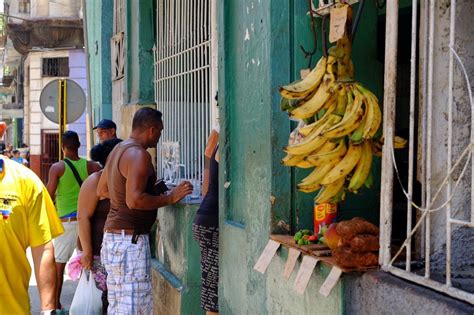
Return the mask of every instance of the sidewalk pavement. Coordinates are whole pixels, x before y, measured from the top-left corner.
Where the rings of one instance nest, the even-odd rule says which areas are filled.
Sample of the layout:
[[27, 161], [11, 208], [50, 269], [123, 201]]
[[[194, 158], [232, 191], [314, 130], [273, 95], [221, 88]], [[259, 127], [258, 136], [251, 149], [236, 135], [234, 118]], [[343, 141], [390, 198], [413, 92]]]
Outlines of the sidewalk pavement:
[[[39, 315], [41, 310], [40, 300], [35, 277], [34, 270], [33, 262], [30, 248], [27, 251], [27, 256], [31, 266], [32, 270], [32, 274], [29, 285], [29, 291], [31, 310], [31, 314], [35, 315]], [[76, 288], [78, 281], [72, 281], [65, 273], [61, 297], [61, 301], [65, 309], [69, 310]]]

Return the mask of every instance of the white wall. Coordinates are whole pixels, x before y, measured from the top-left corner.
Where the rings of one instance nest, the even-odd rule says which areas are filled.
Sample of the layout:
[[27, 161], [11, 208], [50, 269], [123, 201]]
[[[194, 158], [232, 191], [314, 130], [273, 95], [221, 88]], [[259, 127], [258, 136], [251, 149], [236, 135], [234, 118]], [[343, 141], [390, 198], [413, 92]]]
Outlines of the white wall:
[[[41, 154], [41, 130], [52, 130], [57, 131], [59, 128], [58, 124], [52, 122], [45, 117], [41, 111], [39, 99], [41, 92], [45, 85], [51, 81], [57, 79], [57, 77], [41, 77], [41, 63], [42, 58], [69, 57], [70, 74], [69, 78], [75, 81], [86, 91], [87, 86], [85, 65], [84, 52], [80, 50], [70, 51], [65, 50], [63, 51], [30, 52], [25, 62], [25, 72], [29, 68], [29, 76], [25, 74], [25, 79], [29, 77], [29, 81], [25, 85], [25, 96], [24, 98], [25, 106], [24, 110], [25, 114], [25, 141], [30, 147], [30, 152], [33, 156]], [[79, 153], [82, 156], [86, 156], [86, 115], [85, 111], [81, 118], [77, 121], [67, 126], [67, 129], [76, 131], [79, 135], [82, 144]]]

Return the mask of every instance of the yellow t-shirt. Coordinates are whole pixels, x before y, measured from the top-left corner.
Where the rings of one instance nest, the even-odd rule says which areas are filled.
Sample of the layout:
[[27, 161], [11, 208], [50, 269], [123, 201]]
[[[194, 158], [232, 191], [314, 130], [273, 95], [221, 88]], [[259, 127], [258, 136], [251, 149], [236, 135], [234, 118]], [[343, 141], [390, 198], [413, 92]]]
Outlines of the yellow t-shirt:
[[30, 307], [28, 293], [28, 286], [31, 273], [31, 268], [26, 256], [26, 247], [35, 247], [46, 243], [64, 232], [62, 224], [58, 217], [53, 203], [46, 189], [38, 177], [28, 168], [10, 160], [0, 157], [4, 163], [4, 168], [0, 175], [0, 314], [30, 314]]

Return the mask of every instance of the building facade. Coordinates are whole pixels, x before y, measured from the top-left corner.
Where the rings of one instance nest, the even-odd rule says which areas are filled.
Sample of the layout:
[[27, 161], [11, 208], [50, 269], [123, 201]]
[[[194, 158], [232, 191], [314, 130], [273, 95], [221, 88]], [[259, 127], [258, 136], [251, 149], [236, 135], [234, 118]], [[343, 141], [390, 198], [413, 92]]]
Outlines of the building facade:
[[[46, 182], [49, 166], [57, 160], [60, 149], [58, 145], [58, 125], [48, 120], [41, 111], [39, 102], [41, 93], [46, 84], [55, 79], [66, 78], [73, 80], [77, 83], [87, 92], [86, 69], [84, 50], [82, 11], [81, 1], [20, 1], [4, 1], [4, 8], [7, 24], [7, 36], [6, 55], [14, 57], [4, 61], [4, 68], [14, 69], [15, 95], [18, 109], [22, 110], [22, 127], [18, 135], [22, 142], [30, 147], [30, 167]], [[80, 119], [70, 124], [66, 128], [79, 132], [81, 143], [80, 155], [86, 156], [87, 141], [86, 130], [86, 111]]]
[[[473, 255], [470, 175], [463, 177], [459, 169], [450, 174], [451, 188], [444, 189], [447, 165], [453, 166], [470, 142], [472, 107], [461, 67], [451, 63], [450, 45], [458, 51], [469, 78], [473, 71], [469, 18], [474, 9], [470, 1], [442, 1], [435, 6], [433, 1], [373, 1], [365, 2], [352, 51], [356, 79], [376, 93], [385, 109], [384, 126], [388, 140], [392, 129], [396, 134], [412, 140], [413, 147], [394, 155], [402, 185], [410, 188], [408, 207], [405, 195], [392, 171], [391, 151], [384, 151], [384, 158], [375, 160], [376, 186], [357, 195], [348, 195], [345, 202], [339, 206], [339, 220], [360, 216], [382, 227], [380, 270], [361, 273], [344, 274], [328, 296], [324, 297], [318, 292], [333, 267], [319, 262], [303, 295], [297, 294], [293, 288], [300, 260], [288, 281], [282, 275], [288, 256], [287, 248], [280, 249], [263, 276], [253, 269], [271, 234], [290, 234], [302, 228], [311, 228], [313, 223], [313, 197], [297, 192], [294, 184], [307, 175], [306, 171], [283, 167], [280, 162], [291, 131], [295, 126], [280, 109], [278, 87], [300, 78], [300, 70], [313, 67], [322, 54], [321, 36], [313, 40], [308, 5], [305, 1], [169, 1], [165, 0], [145, 1], [116, 0], [113, 4], [114, 17], [97, 14], [87, 9], [88, 34], [97, 34], [87, 42], [89, 56], [96, 48], [97, 35], [103, 24], [112, 23], [113, 27], [110, 37], [110, 59], [105, 53], [96, 53], [96, 64], [111, 64], [112, 117], [120, 127], [120, 136], [127, 138], [133, 113], [139, 106], [155, 106], [164, 112], [165, 129], [156, 160], [158, 173], [167, 176], [164, 165], [173, 165], [169, 158], [179, 156], [176, 168], [171, 167], [170, 181], [182, 178], [201, 180], [198, 161], [209, 131], [218, 118], [220, 125], [220, 254], [219, 304], [221, 314], [287, 314], [470, 313], [474, 312], [472, 267]], [[198, 246], [192, 238], [192, 222], [200, 200], [190, 200], [158, 210], [154, 249], [153, 276], [156, 314], [199, 314], [200, 275]], [[406, 257], [390, 262], [415, 226], [423, 226], [423, 230], [413, 232], [410, 261]], [[434, 193], [440, 186], [443, 190], [428, 224], [423, 210], [430, 206]], [[315, 17], [316, 34], [321, 34], [322, 18]], [[315, 49], [313, 57], [302, 52], [300, 44], [308, 51]], [[451, 21], [456, 21], [456, 32], [450, 36]], [[100, 2], [88, 1], [90, 8], [98, 8]], [[219, 90], [219, 106], [215, 107], [214, 95]], [[107, 77], [104, 68], [95, 78]], [[457, 182], [456, 194], [451, 198], [450, 193]], [[445, 103], [451, 104], [449, 115]], [[421, 206], [418, 211], [411, 202]]]

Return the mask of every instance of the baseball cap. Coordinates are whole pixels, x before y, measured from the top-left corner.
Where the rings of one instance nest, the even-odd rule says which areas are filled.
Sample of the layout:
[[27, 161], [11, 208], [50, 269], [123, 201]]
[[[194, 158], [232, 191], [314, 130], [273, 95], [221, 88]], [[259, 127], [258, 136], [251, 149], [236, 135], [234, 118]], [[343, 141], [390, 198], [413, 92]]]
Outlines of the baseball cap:
[[103, 119], [92, 129], [94, 130], [98, 128], [106, 129], [110, 129], [112, 128], [117, 129], [116, 126], [116, 124], [111, 120], [107, 119]]

